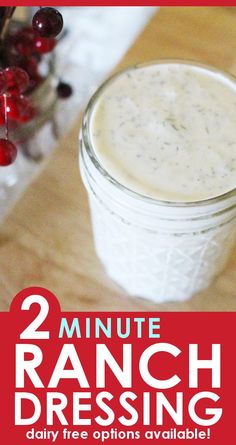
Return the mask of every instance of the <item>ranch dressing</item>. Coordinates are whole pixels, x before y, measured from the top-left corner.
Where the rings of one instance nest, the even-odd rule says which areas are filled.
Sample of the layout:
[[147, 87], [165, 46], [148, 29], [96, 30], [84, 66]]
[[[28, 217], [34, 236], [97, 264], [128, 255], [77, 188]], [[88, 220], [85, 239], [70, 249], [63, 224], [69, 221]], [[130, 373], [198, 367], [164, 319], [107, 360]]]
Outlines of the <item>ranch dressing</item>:
[[189, 64], [163, 63], [126, 71], [111, 81], [97, 102], [93, 112], [90, 129], [93, 148], [102, 166], [120, 183], [130, 189], [143, 195], [166, 201], [179, 202], [189, 202], [203, 200], [223, 194], [236, 187], [236, 88], [234, 82], [222, 74]]

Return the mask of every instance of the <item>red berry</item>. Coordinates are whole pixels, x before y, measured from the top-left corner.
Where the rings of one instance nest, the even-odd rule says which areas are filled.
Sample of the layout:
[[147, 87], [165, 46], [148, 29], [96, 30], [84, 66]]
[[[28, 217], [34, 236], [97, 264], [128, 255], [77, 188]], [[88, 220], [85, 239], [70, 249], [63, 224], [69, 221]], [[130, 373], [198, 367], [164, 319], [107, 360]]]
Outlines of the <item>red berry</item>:
[[2, 113], [1, 104], [0, 106], [0, 126], [6, 125], [5, 124], [5, 117], [3, 111]]
[[42, 37], [48, 38], [55, 37], [60, 33], [63, 27], [63, 18], [59, 11], [54, 8], [49, 7], [45, 7], [38, 10], [34, 16], [32, 21], [32, 25], [35, 32], [36, 32]]
[[4, 70], [4, 74], [6, 79], [7, 88], [7, 92], [11, 94], [17, 94], [22, 93], [28, 88], [29, 84], [29, 77], [25, 70], [21, 68], [17, 67], [9, 67]]
[[55, 38], [50, 38], [36, 37], [34, 43], [36, 51], [42, 54], [47, 53], [52, 51], [56, 45], [57, 42]]
[[[18, 104], [18, 97], [16, 96], [9, 96], [6, 101], [7, 109], [7, 114], [9, 119], [14, 121], [18, 121], [20, 116], [20, 112]], [[5, 101], [3, 97], [1, 97], [0, 105], [1, 115], [4, 116], [5, 116]]]
[[26, 56], [27, 56], [31, 55], [34, 50], [34, 42], [35, 34], [32, 28], [28, 27], [25, 27], [12, 36], [12, 44], [14, 47], [16, 52], [21, 55]]
[[16, 147], [12, 142], [7, 139], [0, 139], [0, 166], [7, 166], [11, 164], [15, 161], [17, 155], [17, 151]]
[[[9, 119], [10, 120], [16, 122], [22, 123], [23, 122], [27, 122], [33, 118], [35, 116], [36, 112], [34, 108], [31, 104], [29, 99], [22, 96], [9, 96], [11, 97], [7, 97], [7, 115]], [[1, 97], [0, 104], [0, 115], [2, 116], [3, 124], [5, 121], [5, 101]]]
[[64, 82], [60, 82], [57, 87], [57, 93], [60, 98], [65, 99], [69, 98], [72, 95], [73, 91], [72, 87], [68, 84]]

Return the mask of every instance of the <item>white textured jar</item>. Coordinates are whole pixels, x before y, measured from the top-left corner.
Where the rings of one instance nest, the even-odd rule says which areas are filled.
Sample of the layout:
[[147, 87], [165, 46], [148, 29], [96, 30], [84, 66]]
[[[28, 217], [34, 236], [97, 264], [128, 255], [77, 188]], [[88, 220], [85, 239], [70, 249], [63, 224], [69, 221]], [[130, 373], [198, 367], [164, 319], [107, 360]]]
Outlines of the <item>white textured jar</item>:
[[96, 154], [91, 140], [90, 127], [91, 116], [97, 100], [106, 88], [106, 82], [91, 99], [84, 117], [80, 138], [80, 162], [81, 174], [89, 196], [96, 252], [110, 277], [126, 290], [129, 294], [150, 299], [156, 302], [161, 302], [171, 300], [184, 300], [209, 285], [213, 279], [224, 267], [235, 242], [236, 194], [235, 189], [214, 198], [193, 202], [171, 202], [157, 199], [143, 195], [126, 187], [118, 181], [103, 167]]

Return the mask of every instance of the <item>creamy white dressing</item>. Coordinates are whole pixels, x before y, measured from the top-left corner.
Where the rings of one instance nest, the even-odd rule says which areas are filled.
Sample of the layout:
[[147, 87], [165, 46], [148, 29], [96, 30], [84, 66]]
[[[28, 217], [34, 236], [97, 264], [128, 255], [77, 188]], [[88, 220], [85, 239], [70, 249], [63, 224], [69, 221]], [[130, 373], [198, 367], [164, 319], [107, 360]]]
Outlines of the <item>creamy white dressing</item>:
[[199, 67], [181, 63], [163, 63], [130, 70], [121, 74], [109, 83], [100, 95], [95, 105], [90, 123], [90, 132], [93, 148], [101, 164], [109, 174], [126, 187], [143, 195], [158, 199], [176, 202], [191, 202], [215, 197], [235, 188], [236, 184], [236, 84], [222, 74]]

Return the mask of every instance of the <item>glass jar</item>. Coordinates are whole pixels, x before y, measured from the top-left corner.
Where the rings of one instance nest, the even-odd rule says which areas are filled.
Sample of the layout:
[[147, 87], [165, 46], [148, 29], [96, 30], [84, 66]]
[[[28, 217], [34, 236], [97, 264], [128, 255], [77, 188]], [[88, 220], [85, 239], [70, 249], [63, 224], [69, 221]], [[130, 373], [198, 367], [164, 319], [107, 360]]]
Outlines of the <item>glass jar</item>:
[[80, 137], [80, 168], [83, 181], [88, 192], [96, 251], [109, 276], [130, 294], [160, 302], [171, 300], [185, 300], [197, 292], [209, 286], [215, 276], [221, 272], [225, 265], [235, 242], [236, 194], [235, 189], [223, 195], [210, 199], [196, 202], [178, 203], [163, 201], [144, 196], [127, 188], [118, 182], [103, 168], [96, 155], [91, 142], [90, 133], [90, 120], [95, 103], [106, 87], [109, 78], [91, 99], [84, 117]]

